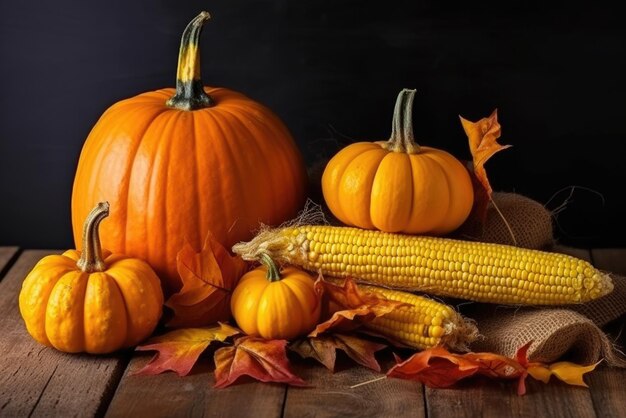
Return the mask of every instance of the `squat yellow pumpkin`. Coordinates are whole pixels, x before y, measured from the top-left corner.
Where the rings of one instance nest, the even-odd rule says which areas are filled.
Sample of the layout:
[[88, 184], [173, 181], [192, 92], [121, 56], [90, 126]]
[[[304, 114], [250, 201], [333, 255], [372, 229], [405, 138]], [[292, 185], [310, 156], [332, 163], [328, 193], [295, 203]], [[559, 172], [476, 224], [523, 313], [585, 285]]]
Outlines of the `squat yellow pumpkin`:
[[109, 353], [120, 349], [137, 345], [153, 332], [162, 314], [163, 295], [159, 279], [149, 265], [143, 261], [116, 254], [101, 249], [98, 231], [100, 222], [109, 215], [109, 205], [105, 201], [95, 207], [84, 222], [83, 251], [69, 250], [60, 255], [50, 255], [40, 260], [23, 282], [19, 298], [19, 308], [29, 333], [38, 342], [65, 352]]
[[321, 307], [320, 298], [314, 289], [314, 282], [310, 275], [294, 267], [288, 267], [280, 271], [270, 257], [266, 254], [262, 254], [260, 260], [264, 265], [249, 272], [242, 277], [231, 298], [231, 311], [240, 328], [248, 335], [259, 336], [268, 339], [290, 339], [309, 333], [319, 322]]

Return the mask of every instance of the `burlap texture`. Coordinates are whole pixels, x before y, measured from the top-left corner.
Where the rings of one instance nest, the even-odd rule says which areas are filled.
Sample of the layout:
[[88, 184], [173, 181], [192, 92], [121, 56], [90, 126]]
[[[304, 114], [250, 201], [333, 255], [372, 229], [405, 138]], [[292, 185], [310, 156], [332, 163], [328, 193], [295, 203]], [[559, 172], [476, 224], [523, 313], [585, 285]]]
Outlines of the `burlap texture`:
[[533, 340], [529, 350], [530, 360], [550, 363], [561, 360], [568, 360], [583, 364], [595, 363], [600, 359], [605, 359], [609, 365], [626, 367], [626, 361], [618, 352], [604, 332], [589, 318], [571, 309], [563, 308], [536, 308], [490, 307], [482, 305], [471, 308], [471, 313], [466, 314], [477, 321], [482, 338], [472, 344], [472, 350], [494, 352], [513, 357], [518, 348]]
[[478, 219], [470, 218], [461, 228], [458, 234], [465, 238], [483, 242], [497, 243], [533, 249], [541, 249], [551, 246], [553, 242], [552, 218], [551, 213], [538, 202], [519, 194], [511, 193], [495, 192], [492, 196], [493, 202], [489, 203], [484, 225], [479, 224]]
[[[479, 303], [465, 304], [462, 307], [463, 314], [476, 320], [482, 337], [471, 346], [472, 350], [494, 352], [509, 356], [513, 356], [518, 348], [533, 340], [528, 356], [534, 361], [552, 362], [560, 360], [570, 360], [582, 364], [592, 364], [603, 358], [611, 366], [626, 367], [626, 358], [600, 328], [626, 315], [626, 278], [613, 274], [614, 288], [612, 293], [595, 301], [585, 304], [557, 308], [509, 307]], [[494, 199], [509, 223], [517, 239], [517, 245], [529, 248], [544, 249], [553, 243], [551, 215], [541, 204], [523, 196], [507, 193], [494, 193]], [[511, 236], [502, 219], [491, 206], [483, 234], [478, 240], [512, 245]]]

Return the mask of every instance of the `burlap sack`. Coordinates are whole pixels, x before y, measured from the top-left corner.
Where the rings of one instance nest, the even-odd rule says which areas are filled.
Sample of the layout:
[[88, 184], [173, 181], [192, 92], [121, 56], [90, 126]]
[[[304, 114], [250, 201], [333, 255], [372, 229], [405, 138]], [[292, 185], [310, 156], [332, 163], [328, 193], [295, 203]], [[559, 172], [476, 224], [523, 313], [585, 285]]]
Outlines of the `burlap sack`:
[[[476, 320], [482, 337], [470, 347], [475, 351], [488, 351], [513, 356], [518, 348], [533, 340], [528, 356], [534, 361], [552, 362], [565, 359], [584, 364], [594, 363], [600, 359], [605, 359], [609, 365], [626, 367], [626, 358], [600, 328], [626, 315], [626, 278], [614, 275], [614, 290], [611, 294], [590, 303], [567, 307], [552, 308], [508, 307], [479, 303], [465, 304], [461, 307], [463, 314]], [[515, 234], [518, 246], [540, 249], [545, 247], [553, 242], [551, 217], [549, 212], [540, 204], [520, 195], [497, 193], [493, 195], [498, 206], [505, 216]], [[511, 245], [511, 236], [500, 216], [491, 207], [486, 227], [480, 240]]]
[[[589, 318], [571, 309], [563, 308], [536, 308], [491, 307], [481, 304], [466, 314], [476, 320], [482, 337], [472, 345], [472, 350], [493, 352], [512, 357], [518, 348], [533, 340], [529, 350], [530, 360], [550, 363], [561, 360], [568, 360], [583, 364], [595, 363], [600, 359], [605, 359], [609, 365], [626, 367], [626, 361], [603, 331]], [[620, 278], [624, 289], [626, 279]]]
[[492, 197], [493, 203], [488, 204], [486, 219], [484, 225], [480, 224], [477, 219], [471, 218], [462, 226], [458, 233], [462, 238], [485, 242], [498, 243], [526, 248], [537, 249], [547, 248], [553, 244], [552, 214], [538, 202], [519, 194], [511, 193], [495, 192]]

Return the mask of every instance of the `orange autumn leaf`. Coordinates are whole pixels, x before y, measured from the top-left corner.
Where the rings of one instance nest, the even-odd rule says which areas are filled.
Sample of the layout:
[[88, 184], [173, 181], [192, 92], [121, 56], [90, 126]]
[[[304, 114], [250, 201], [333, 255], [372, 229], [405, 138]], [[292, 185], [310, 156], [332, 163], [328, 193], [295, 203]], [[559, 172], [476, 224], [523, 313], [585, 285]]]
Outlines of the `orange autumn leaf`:
[[488, 377], [497, 378], [518, 378], [526, 369], [515, 360], [501, 355], [491, 353], [467, 353], [462, 357], [477, 364], [479, 368], [477, 372]]
[[336, 359], [336, 351], [341, 350], [357, 363], [363, 366], [371, 369], [377, 371], [381, 370], [380, 366], [375, 357], [376, 352], [386, 348], [386, 345], [363, 339], [353, 335], [349, 335], [333, 333], [334, 334], [325, 334], [320, 336], [304, 338], [293, 343], [289, 348], [304, 358], [312, 358], [323, 364], [327, 368], [333, 372]]
[[518, 386], [517, 391], [518, 395], [523, 395], [527, 392], [525, 382], [528, 375], [527, 365], [519, 361], [520, 358], [526, 358], [526, 354], [532, 342], [532, 341], [517, 349], [515, 359], [492, 353], [468, 353], [464, 355], [464, 358], [474, 361], [479, 366], [478, 373], [491, 378], [513, 379], [518, 378]]
[[518, 379], [518, 395], [526, 394], [525, 380], [529, 376], [547, 383], [551, 375], [570, 385], [586, 386], [583, 380], [583, 375], [595, 369], [596, 365], [582, 366], [567, 362], [560, 362], [549, 365], [541, 363], [528, 361], [527, 353], [532, 341], [518, 349], [514, 359], [491, 353], [477, 353], [457, 354], [448, 352], [445, 348], [439, 346], [417, 353], [405, 361], [397, 364], [388, 371], [386, 376], [418, 381], [430, 387], [439, 388], [452, 386], [460, 380], [475, 375], [481, 375], [492, 378], [507, 379]]
[[355, 281], [351, 278], [346, 278], [342, 287], [324, 280], [321, 274], [315, 284], [315, 288], [319, 293], [323, 293], [328, 297], [329, 305], [334, 305], [332, 316], [323, 322], [317, 325], [315, 329], [309, 334], [309, 337], [315, 337], [322, 333], [331, 331], [348, 331], [358, 327], [362, 324], [389, 313], [402, 306], [410, 306], [410, 304], [389, 300], [373, 293], [364, 292], [360, 291]]
[[244, 336], [236, 339], [233, 346], [223, 347], [217, 350], [214, 355], [215, 365], [215, 387], [222, 388], [232, 385], [238, 379], [243, 376], [248, 376], [263, 382], [287, 383], [296, 386], [304, 386], [305, 382], [291, 372], [286, 352], [287, 340], [266, 340], [258, 337]]
[[241, 331], [226, 324], [220, 323], [219, 326], [208, 328], [197, 328], [179, 329], [151, 339], [145, 344], [137, 347], [136, 351], [147, 351], [156, 350], [157, 354], [141, 369], [133, 374], [140, 375], [153, 375], [168, 371], [175, 371], [180, 377], [188, 374], [204, 350], [212, 343], [216, 341], [223, 342], [229, 337], [241, 333]]
[[183, 283], [182, 289], [177, 293], [172, 295], [165, 304], [174, 311], [174, 317], [167, 325], [171, 327], [195, 327], [207, 325], [219, 321], [227, 321], [230, 317], [230, 298], [233, 290], [246, 268], [246, 264], [239, 256], [231, 256], [227, 250], [208, 232], [201, 252], [196, 252], [187, 242], [177, 255], [177, 264], [179, 274]]
[[488, 203], [491, 199], [492, 191], [484, 165], [494, 154], [504, 149], [511, 147], [511, 145], [501, 145], [497, 141], [501, 134], [501, 127], [497, 119], [497, 110], [494, 110], [492, 114], [487, 118], [483, 118], [476, 122], [472, 122], [461, 117], [460, 118], [463, 128], [468, 138], [470, 150], [472, 157], [473, 181], [475, 193], [475, 212], [479, 219], [484, 220]]
[[405, 361], [400, 362], [391, 368], [387, 373], [387, 377], [394, 377], [409, 380], [419, 381], [427, 386], [435, 388], [444, 388], [452, 386], [460, 380], [473, 375], [478, 371], [479, 365], [473, 361], [465, 359], [462, 356], [451, 353], [441, 346], [439, 346], [422, 351], [415, 354]]

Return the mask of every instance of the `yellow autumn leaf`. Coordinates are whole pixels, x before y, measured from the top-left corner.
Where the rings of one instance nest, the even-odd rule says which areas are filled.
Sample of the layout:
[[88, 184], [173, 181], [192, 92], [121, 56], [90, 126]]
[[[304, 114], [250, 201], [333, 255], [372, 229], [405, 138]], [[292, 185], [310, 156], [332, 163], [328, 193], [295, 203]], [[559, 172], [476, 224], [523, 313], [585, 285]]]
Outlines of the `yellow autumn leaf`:
[[583, 374], [593, 371], [600, 362], [587, 366], [582, 366], [569, 362], [557, 362], [549, 366], [551, 374], [567, 384], [588, 387], [588, 386], [583, 380]]
[[550, 369], [542, 365], [537, 365], [535, 366], [530, 366], [527, 370], [529, 375], [536, 380], [540, 380], [544, 383], [548, 383], [552, 373]]

